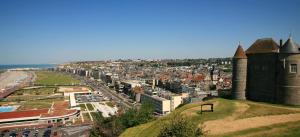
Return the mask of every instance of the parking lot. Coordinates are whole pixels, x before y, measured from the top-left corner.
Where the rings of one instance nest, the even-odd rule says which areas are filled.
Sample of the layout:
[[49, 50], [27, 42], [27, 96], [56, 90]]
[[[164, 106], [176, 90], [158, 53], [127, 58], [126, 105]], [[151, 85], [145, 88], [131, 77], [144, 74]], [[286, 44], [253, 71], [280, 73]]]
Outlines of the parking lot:
[[57, 135], [57, 131], [55, 130], [51, 127], [47, 128], [37, 129], [25, 129], [17, 131], [15, 130], [6, 130], [1, 132], [0, 137], [48, 137]]
[[93, 102], [97, 102], [104, 101], [104, 98], [98, 95], [92, 95], [94, 94], [90, 95], [75, 95], [76, 101], [76, 102], [80, 103]]
[[88, 132], [91, 128], [93, 126], [89, 125], [81, 125], [81, 126], [63, 127], [54, 127], [50, 126], [46, 128], [32, 129], [23, 129], [18, 131], [14, 130], [9, 130], [3, 131], [0, 133], [0, 137], [54, 137], [58, 136], [67, 137], [71, 137], [88, 136], [89, 132]]

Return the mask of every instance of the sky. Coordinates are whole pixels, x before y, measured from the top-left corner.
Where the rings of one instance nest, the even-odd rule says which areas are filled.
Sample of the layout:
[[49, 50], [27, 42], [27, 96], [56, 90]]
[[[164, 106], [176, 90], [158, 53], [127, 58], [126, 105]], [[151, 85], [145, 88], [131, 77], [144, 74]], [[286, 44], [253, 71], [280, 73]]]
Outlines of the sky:
[[258, 38], [272, 38], [277, 41], [282, 38], [285, 41], [291, 34], [294, 41], [300, 43], [300, 0], [48, 0], [0, 0], [0, 64], [34, 64], [63, 63], [71, 61], [98, 60], [121, 59], [173, 59], [196, 58], [232, 57], [240, 41], [245, 50]]

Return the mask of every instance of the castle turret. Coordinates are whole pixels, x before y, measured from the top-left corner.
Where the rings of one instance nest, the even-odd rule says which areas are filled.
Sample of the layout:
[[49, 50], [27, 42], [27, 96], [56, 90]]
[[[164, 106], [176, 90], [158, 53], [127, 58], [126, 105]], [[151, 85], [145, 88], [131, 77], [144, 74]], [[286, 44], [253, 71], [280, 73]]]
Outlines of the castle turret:
[[232, 64], [232, 98], [235, 99], [242, 99], [240, 100], [246, 99], [246, 88], [247, 70], [247, 57], [243, 49], [240, 44], [239, 44], [232, 61], [233, 61]]
[[292, 38], [289, 38], [280, 49], [279, 60], [280, 64], [278, 70], [279, 68], [278, 89], [278, 93], [277, 95], [278, 99], [278, 103], [280, 103], [292, 105], [300, 105], [300, 75], [299, 71], [300, 61], [300, 56], [299, 45], [292, 40]]

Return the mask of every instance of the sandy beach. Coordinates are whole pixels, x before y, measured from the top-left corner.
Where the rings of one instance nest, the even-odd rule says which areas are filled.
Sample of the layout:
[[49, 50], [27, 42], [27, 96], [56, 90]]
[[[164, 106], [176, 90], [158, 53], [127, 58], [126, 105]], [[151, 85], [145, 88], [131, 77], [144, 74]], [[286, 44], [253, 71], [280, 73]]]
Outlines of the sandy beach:
[[30, 84], [31, 81], [34, 80], [35, 75], [34, 72], [26, 71], [7, 71], [5, 72], [0, 74], [0, 98], [3, 98], [10, 94], [16, 90], [25, 86], [29, 84]]

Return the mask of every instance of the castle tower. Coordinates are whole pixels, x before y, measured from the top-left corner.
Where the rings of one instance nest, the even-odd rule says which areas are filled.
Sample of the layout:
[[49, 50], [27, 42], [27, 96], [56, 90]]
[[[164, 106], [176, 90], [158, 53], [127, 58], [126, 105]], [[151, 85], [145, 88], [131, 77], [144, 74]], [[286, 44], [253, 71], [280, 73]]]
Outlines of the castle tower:
[[300, 68], [299, 70], [300, 62], [300, 56], [299, 45], [293, 41], [291, 37], [284, 43], [284, 44], [280, 49], [279, 60], [279, 64], [278, 91], [277, 95], [278, 101], [278, 103], [280, 103], [292, 105], [300, 105]]
[[232, 94], [232, 98], [235, 99], [239, 99], [241, 100], [246, 99], [246, 88], [247, 70], [247, 57], [243, 49], [240, 44], [239, 44], [232, 61]]

